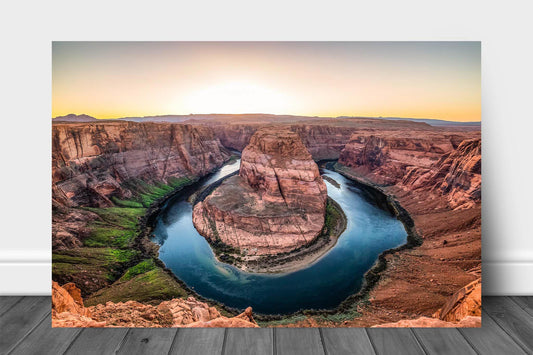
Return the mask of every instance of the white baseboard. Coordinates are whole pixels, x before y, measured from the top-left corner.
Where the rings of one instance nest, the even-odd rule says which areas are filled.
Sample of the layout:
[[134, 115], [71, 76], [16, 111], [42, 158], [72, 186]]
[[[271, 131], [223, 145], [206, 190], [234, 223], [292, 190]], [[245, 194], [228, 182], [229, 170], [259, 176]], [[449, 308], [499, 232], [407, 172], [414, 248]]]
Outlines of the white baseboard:
[[483, 278], [482, 293], [486, 296], [513, 295], [533, 295], [533, 282], [531, 282], [533, 275], [533, 261], [483, 261], [482, 266]]
[[[0, 257], [0, 295], [51, 295], [51, 263], [49, 253], [31, 252], [1, 252]], [[528, 282], [533, 274], [533, 262], [495, 261], [485, 261], [483, 265], [483, 295], [533, 295], [533, 282]]]
[[18, 262], [14, 263], [6, 262], [0, 262], [0, 285], [3, 285], [0, 289], [0, 295], [51, 295], [51, 262]]
[[0, 295], [51, 295], [51, 254], [49, 250], [44, 251], [36, 250], [0, 250]]

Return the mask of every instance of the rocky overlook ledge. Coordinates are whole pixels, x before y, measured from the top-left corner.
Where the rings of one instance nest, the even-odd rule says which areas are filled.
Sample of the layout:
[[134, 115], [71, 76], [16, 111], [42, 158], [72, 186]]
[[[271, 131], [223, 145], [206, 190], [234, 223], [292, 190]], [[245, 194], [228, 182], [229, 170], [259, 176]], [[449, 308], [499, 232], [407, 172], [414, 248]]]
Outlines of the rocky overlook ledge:
[[313, 241], [323, 230], [327, 198], [326, 186], [320, 175], [318, 167], [298, 135], [286, 128], [266, 127], [258, 130], [252, 137], [249, 144], [243, 151], [239, 175], [228, 178], [208, 196], [194, 207], [193, 222], [197, 230], [211, 242], [221, 242], [237, 249], [244, 255], [270, 255], [292, 251]]

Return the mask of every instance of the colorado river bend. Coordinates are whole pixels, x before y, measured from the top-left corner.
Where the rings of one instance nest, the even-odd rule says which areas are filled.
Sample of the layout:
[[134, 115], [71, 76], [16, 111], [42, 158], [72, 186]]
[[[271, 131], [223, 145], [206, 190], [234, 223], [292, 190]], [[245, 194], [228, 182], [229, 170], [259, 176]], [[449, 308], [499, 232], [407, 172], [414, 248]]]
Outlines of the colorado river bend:
[[231, 307], [241, 309], [251, 306], [255, 312], [266, 314], [286, 314], [305, 309], [329, 309], [334, 308], [350, 295], [359, 291], [364, 279], [364, 275], [373, 265], [381, 252], [406, 243], [407, 234], [402, 223], [395, 216], [380, 208], [350, 180], [335, 172], [327, 169], [321, 169], [322, 175], [334, 179], [339, 185], [335, 186], [325, 179], [329, 195], [340, 205], [347, 217], [347, 227], [338, 240], [335, 246], [316, 262], [303, 269], [294, 272], [282, 274], [265, 274], [247, 273], [233, 266], [217, 261], [209, 244], [195, 229], [192, 222], [192, 206], [187, 200], [192, 193], [239, 169], [240, 161], [238, 160], [225, 166], [208, 178], [168, 200], [161, 210], [156, 222], [153, 241], [160, 245], [159, 257], [173, 273], [199, 295], [219, 302]]

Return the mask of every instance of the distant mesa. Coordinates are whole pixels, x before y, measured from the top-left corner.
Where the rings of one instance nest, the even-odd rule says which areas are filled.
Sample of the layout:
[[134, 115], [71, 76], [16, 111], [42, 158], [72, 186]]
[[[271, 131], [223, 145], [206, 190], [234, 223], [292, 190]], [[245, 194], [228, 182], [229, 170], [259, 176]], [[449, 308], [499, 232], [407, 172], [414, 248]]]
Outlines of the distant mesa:
[[327, 195], [327, 190], [317, 165], [297, 134], [285, 128], [275, 127], [266, 127], [258, 130], [252, 137], [247, 147], [243, 150], [239, 175], [232, 176], [226, 180], [202, 201], [195, 205], [193, 213], [193, 222], [198, 232], [216, 245], [219, 242], [237, 249], [244, 255], [270, 255], [292, 251], [313, 241], [322, 231], [324, 224]]
[[62, 116], [58, 116], [54, 118], [53, 119], [54, 122], [93, 122], [98, 120], [94, 117], [84, 114], [77, 115], [75, 114], [67, 114], [69, 115]]

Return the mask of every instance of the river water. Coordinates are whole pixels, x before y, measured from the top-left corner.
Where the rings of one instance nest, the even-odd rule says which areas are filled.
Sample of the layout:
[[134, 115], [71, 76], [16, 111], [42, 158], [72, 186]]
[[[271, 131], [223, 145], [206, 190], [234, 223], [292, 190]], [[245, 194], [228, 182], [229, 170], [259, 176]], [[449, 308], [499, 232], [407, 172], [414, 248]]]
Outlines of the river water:
[[207, 185], [239, 169], [240, 160], [225, 166], [215, 173], [192, 188], [187, 189], [167, 202], [157, 219], [153, 241], [160, 245], [160, 258], [175, 275], [201, 296], [215, 300], [231, 307], [242, 309], [251, 306], [254, 312], [266, 314], [287, 314], [303, 309], [331, 309], [339, 305], [346, 297], [359, 291], [362, 285], [364, 275], [373, 265], [381, 252], [405, 244], [407, 235], [402, 223], [387, 211], [380, 208], [352, 182], [341, 175], [330, 170], [323, 169], [321, 173], [333, 179], [341, 186], [337, 187], [326, 181], [329, 196], [341, 206], [347, 217], [347, 227], [334, 247], [312, 265], [294, 272], [283, 274], [261, 274], [244, 272], [230, 265], [217, 261], [208, 243], [195, 229], [192, 222], [192, 205], [186, 200], [195, 190]]

